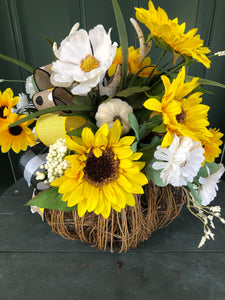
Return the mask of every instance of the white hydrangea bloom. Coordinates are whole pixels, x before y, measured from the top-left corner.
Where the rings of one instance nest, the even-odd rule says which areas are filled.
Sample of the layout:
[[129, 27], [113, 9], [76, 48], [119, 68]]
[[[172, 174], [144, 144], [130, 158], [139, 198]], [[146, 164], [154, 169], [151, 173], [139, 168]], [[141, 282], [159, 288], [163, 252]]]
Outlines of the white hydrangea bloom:
[[33, 85], [33, 75], [30, 76], [26, 78], [25, 88], [26, 92], [29, 96], [31, 99], [36, 92], [35, 89]]
[[116, 119], [119, 119], [122, 125], [123, 124], [124, 126], [122, 132], [123, 136], [124, 135], [129, 132], [129, 131], [131, 127], [128, 120], [128, 116], [130, 112], [133, 112], [133, 109], [128, 103], [117, 98], [114, 98], [100, 105], [99, 106], [97, 112], [95, 116], [97, 126], [100, 127], [105, 123], [107, 123], [109, 128], [110, 129], [111, 129]]
[[202, 205], [205, 206], [209, 205], [214, 199], [216, 197], [218, 189], [218, 185], [217, 184], [219, 183], [220, 179], [223, 174], [225, 170], [223, 164], [218, 164], [220, 165], [220, 169], [216, 172], [211, 175], [210, 176], [210, 171], [208, 167], [206, 167], [209, 176], [206, 178], [200, 177], [199, 181], [202, 185], [201, 189], [199, 191], [199, 195], [202, 201]]
[[112, 43], [110, 36], [110, 31], [107, 33], [102, 25], [98, 25], [88, 32], [82, 29], [78, 30], [79, 24], [75, 24], [70, 33], [61, 43], [60, 47], [57, 49], [56, 43], [54, 43], [53, 48], [54, 53], [58, 60], [53, 63], [52, 68], [51, 81], [53, 85], [65, 87], [69, 87], [73, 84], [71, 91], [74, 95], [86, 95], [92, 88], [97, 86], [103, 79], [107, 70], [111, 65], [115, 56], [117, 47], [117, 43]]
[[50, 183], [56, 179], [57, 178], [63, 175], [64, 171], [70, 167], [70, 162], [64, 159], [67, 154], [68, 150], [65, 140], [65, 139], [60, 138], [54, 144], [49, 146], [49, 152], [46, 158], [46, 163], [44, 167], [47, 171], [47, 175], [48, 181], [47, 179], [46, 183]]
[[194, 177], [196, 176], [201, 166], [201, 164], [204, 160], [204, 150], [199, 142], [193, 140], [189, 137], [179, 136], [174, 135], [173, 141], [171, 145], [167, 148], [161, 148], [161, 146], [158, 146], [154, 154], [155, 158], [160, 161], [153, 163], [152, 167], [156, 170], [161, 170], [160, 177], [165, 183], [170, 184], [174, 186], [178, 186], [187, 185], [188, 182], [192, 182]]

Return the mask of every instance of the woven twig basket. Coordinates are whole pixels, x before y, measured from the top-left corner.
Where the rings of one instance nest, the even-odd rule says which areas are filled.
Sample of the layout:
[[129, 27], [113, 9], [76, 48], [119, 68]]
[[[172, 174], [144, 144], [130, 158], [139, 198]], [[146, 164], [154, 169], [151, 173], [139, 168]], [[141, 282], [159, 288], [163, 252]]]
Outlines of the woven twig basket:
[[100, 215], [93, 213], [86, 213], [83, 217], [79, 217], [77, 211], [67, 212], [52, 210], [45, 210], [45, 218], [52, 229], [56, 233], [67, 239], [76, 240], [89, 243], [102, 250], [106, 250], [109, 245], [111, 253], [115, 250], [119, 252], [125, 252], [132, 248], [135, 248], [141, 242], [148, 239], [152, 232], [166, 226], [178, 216], [182, 207], [186, 200], [185, 196], [182, 190], [169, 185], [165, 187], [159, 187], [151, 183], [146, 186], [144, 195], [135, 195], [136, 201], [135, 207], [128, 206], [119, 213], [112, 209], [109, 219], [105, 219]]

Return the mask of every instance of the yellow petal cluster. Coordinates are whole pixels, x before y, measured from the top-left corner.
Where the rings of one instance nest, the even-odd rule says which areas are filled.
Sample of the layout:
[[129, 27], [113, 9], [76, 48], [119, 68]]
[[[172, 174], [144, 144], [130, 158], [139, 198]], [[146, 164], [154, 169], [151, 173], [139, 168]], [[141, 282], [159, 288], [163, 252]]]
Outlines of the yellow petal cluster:
[[194, 78], [189, 82], [185, 82], [185, 67], [183, 67], [176, 78], [171, 82], [167, 76], [161, 76], [165, 90], [161, 103], [158, 99], [152, 98], [148, 99], [143, 105], [148, 109], [157, 112], [161, 114], [167, 131], [163, 139], [161, 147], [168, 147], [172, 143], [174, 133], [178, 136], [187, 136], [197, 141], [201, 142], [202, 139], [207, 140], [212, 137], [212, 133], [206, 128], [209, 124], [208, 119], [208, 114], [209, 106], [200, 103], [203, 101], [201, 97], [202, 93], [198, 92], [192, 93], [194, 89], [198, 86], [198, 78]]
[[65, 171], [65, 174], [50, 184], [59, 188], [58, 192], [63, 194], [62, 200], [67, 202], [67, 207], [78, 206], [78, 213], [81, 218], [86, 211], [90, 212], [94, 211], [97, 214], [101, 214], [104, 218], [108, 218], [112, 208], [119, 212], [127, 205], [134, 206], [135, 202], [134, 194], [144, 194], [142, 186], [148, 183], [147, 177], [141, 171], [146, 163], [138, 161], [143, 153], [134, 153], [129, 146], [134, 142], [134, 136], [126, 136], [120, 139], [122, 128], [120, 123], [117, 119], [112, 127], [109, 131], [107, 124], [102, 125], [94, 135], [90, 128], [85, 127], [82, 132], [82, 138], [75, 137], [71, 138], [67, 137], [66, 141], [69, 149], [73, 150], [76, 154], [70, 155], [65, 158], [70, 162], [71, 168]]
[[214, 128], [215, 129], [210, 128], [209, 130], [212, 135], [212, 136], [207, 139], [206, 140], [202, 139], [202, 143], [205, 151], [204, 156], [205, 154], [205, 160], [210, 163], [214, 162], [215, 158], [219, 157], [220, 153], [222, 152], [220, 148], [219, 148], [222, 144], [223, 143], [221, 139], [223, 136], [223, 135], [218, 129]]
[[[145, 58], [140, 55], [139, 49], [136, 49], [132, 46], [128, 48], [128, 68], [130, 72], [131, 73], [135, 75], [141, 68], [143, 70], [142, 71], [138, 73], [138, 77], [147, 77], [152, 73], [158, 73], [155, 69], [154, 71], [154, 66], [150, 66], [151, 64], [151, 58], [149, 57], [145, 57]], [[108, 72], [109, 76], [111, 76], [115, 73], [116, 67], [119, 63], [120, 66], [122, 63], [122, 51], [120, 46], [117, 50], [113, 63], [109, 69]]]
[[35, 120], [33, 119], [25, 122], [18, 125], [14, 127], [9, 128], [8, 126], [13, 123], [25, 117], [25, 115], [21, 115], [19, 116], [15, 113], [10, 113], [7, 118], [5, 122], [1, 124], [0, 133], [0, 142], [1, 150], [3, 153], [7, 152], [11, 149], [15, 152], [17, 153], [21, 151], [21, 150], [26, 151], [28, 146], [34, 146], [36, 142], [36, 136], [28, 126]]
[[192, 58], [201, 63], [209, 69], [211, 61], [206, 56], [210, 51], [208, 47], [204, 47], [203, 45], [203, 41], [198, 34], [196, 36], [197, 28], [192, 29], [185, 34], [185, 29], [186, 23], [178, 24], [178, 19], [176, 18], [172, 20], [169, 19], [167, 14], [162, 8], [158, 7], [158, 10], [156, 10], [152, 1], [150, 0], [148, 4], [148, 10], [141, 8], [136, 8], [136, 17], [140, 22], [144, 23], [149, 30], [152, 35], [163, 39], [174, 51], [178, 53]]
[[16, 105], [18, 103], [19, 99], [19, 97], [18, 96], [14, 97], [13, 92], [10, 88], [8, 88], [2, 93], [0, 90], [0, 122], [4, 122], [9, 114], [10, 114], [12, 107]]

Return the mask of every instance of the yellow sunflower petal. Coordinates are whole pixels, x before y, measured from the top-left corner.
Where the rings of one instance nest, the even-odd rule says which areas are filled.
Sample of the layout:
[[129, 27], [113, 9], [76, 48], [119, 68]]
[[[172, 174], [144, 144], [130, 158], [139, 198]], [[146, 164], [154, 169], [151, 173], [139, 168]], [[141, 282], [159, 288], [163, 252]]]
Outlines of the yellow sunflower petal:
[[154, 98], [149, 98], [151, 99], [146, 100], [143, 105], [144, 105], [144, 107], [150, 110], [156, 111], [158, 112], [162, 112], [162, 104], [161, 102]]
[[85, 199], [79, 203], [78, 204], [78, 213], [79, 217], [81, 217], [86, 213], [87, 209], [87, 199]]
[[119, 120], [116, 120], [113, 125], [109, 132], [108, 136], [109, 144], [109, 145], [113, 145], [119, 142], [119, 140], [121, 135], [122, 129], [121, 124]]
[[82, 132], [82, 136], [83, 142], [87, 147], [91, 147], [90, 148], [94, 146], [94, 135], [91, 129], [86, 127], [85, 127]]

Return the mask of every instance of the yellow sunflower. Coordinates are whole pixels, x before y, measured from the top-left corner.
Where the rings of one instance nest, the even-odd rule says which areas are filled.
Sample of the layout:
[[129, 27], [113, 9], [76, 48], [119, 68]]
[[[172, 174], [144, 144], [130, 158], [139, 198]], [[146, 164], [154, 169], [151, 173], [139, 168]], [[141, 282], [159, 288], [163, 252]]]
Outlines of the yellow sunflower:
[[145, 24], [150, 31], [152, 35], [162, 39], [177, 53], [193, 58], [197, 61], [201, 63], [206, 67], [209, 68], [211, 62], [206, 56], [210, 51], [208, 47], [203, 47], [203, 42], [199, 35], [195, 35], [198, 29], [195, 28], [184, 34], [186, 23], [178, 24], [178, 19], [176, 18], [172, 20], [169, 19], [167, 14], [162, 8], [158, 7], [158, 10], [156, 10], [152, 1], [149, 1], [148, 6], [148, 10], [141, 8], [136, 8], [136, 18], [141, 22]]
[[34, 121], [30, 120], [13, 127], [9, 128], [8, 126], [13, 123], [25, 117], [25, 115], [21, 115], [19, 116], [15, 113], [10, 113], [6, 120], [7, 121], [2, 124], [1, 123], [0, 134], [0, 142], [1, 150], [3, 153], [8, 152], [10, 148], [15, 152], [17, 153], [21, 151], [21, 150], [26, 151], [27, 147], [30, 146], [34, 146], [36, 142], [36, 136], [28, 126]]
[[142, 186], [148, 183], [147, 177], [141, 171], [145, 164], [144, 162], [137, 161], [142, 155], [142, 153], [134, 153], [130, 147], [134, 140], [134, 136], [126, 136], [120, 139], [122, 129], [119, 120], [116, 120], [112, 128], [109, 130], [107, 124], [103, 124], [95, 134], [88, 128], [84, 128], [82, 132], [82, 138], [76, 138], [72, 139], [68, 137], [66, 139], [68, 148], [75, 151], [76, 154], [65, 157], [71, 163], [71, 168], [67, 169], [64, 175], [51, 183], [52, 186], [59, 187], [59, 193], [63, 194], [62, 200], [67, 202], [67, 206], [71, 207], [78, 204], [78, 213], [80, 217], [84, 215], [86, 211], [90, 212], [94, 211], [97, 214], [101, 214], [104, 218], [108, 218], [112, 208], [119, 212], [127, 205], [134, 206], [135, 202], [133, 194], [144, 194]]
[[11, 108], [17, 104], [19, 100], [19, 96], [13, 97], [13, 91], [9, 88], [2, 93], [0, 90], [0, 122], [3, 121], [5, 121], [7, 117], [10, 113], [11, 112]]
[[[154, 66], [149, 67], [147, 67], [151, 65], [151, 61], [150, 57], [146, 57], [144, 58], [140, 55], [139, 50], [140, 49], [135, 49], [132, 45], [128, 50], [128, 67], [130, 72], [135, 75], [142, 67], [146, 67], [138, 74], [138, 77], [148, 77], [154, 69], [154, 73], [158, 73], [154, 68]], [[115, 73], [116, 67], [118, 64], [122, 65], [122, 53], [121, 48], [120, 46], [117, 50], [113, 63], [109, 69], [108, 72], [109, 76], [111, 76]]]
[[205, 154], [205, 160], [210, 163], [214, 162], [215, 158], [219, 157], [220, 153], [222, 152], [220, 148], [218, 147], [222, 145], [222, 143], [223, 143], [221, 139], [223, 136], [224, 135], [215, 128], [214, 129], [210, 128], [209, 131], [211, 132], [212, 136], [205, 140], [202, 140], [203, 148], [204, 146], [205, 151], [204, 156]]
[[208, 115], [209, 106], [201, 104], [202, 99], [201, 97], [202, 93], [198, 92], [190, 94], [198, 85], [198, 77], [189, 82], [184, 82], [185, 76], [185, 67], [183, 67], [176, 78], [170, 83], [169, 77], [161, 76], [165, 88], [165, 92], [161, 102], [154, 98], [150, 98], [144, 103], [144, 107], [148, 109], [161, 114], [167, 131], [163, 139], [161, 147], [168, 147], [172, 143], [174, 133], [178, 136], [188, 136], [193, 139], [201, 142], [202, 138], [208, 139], [213, 134], [206, 128], [209, 124], [207, 117]]

